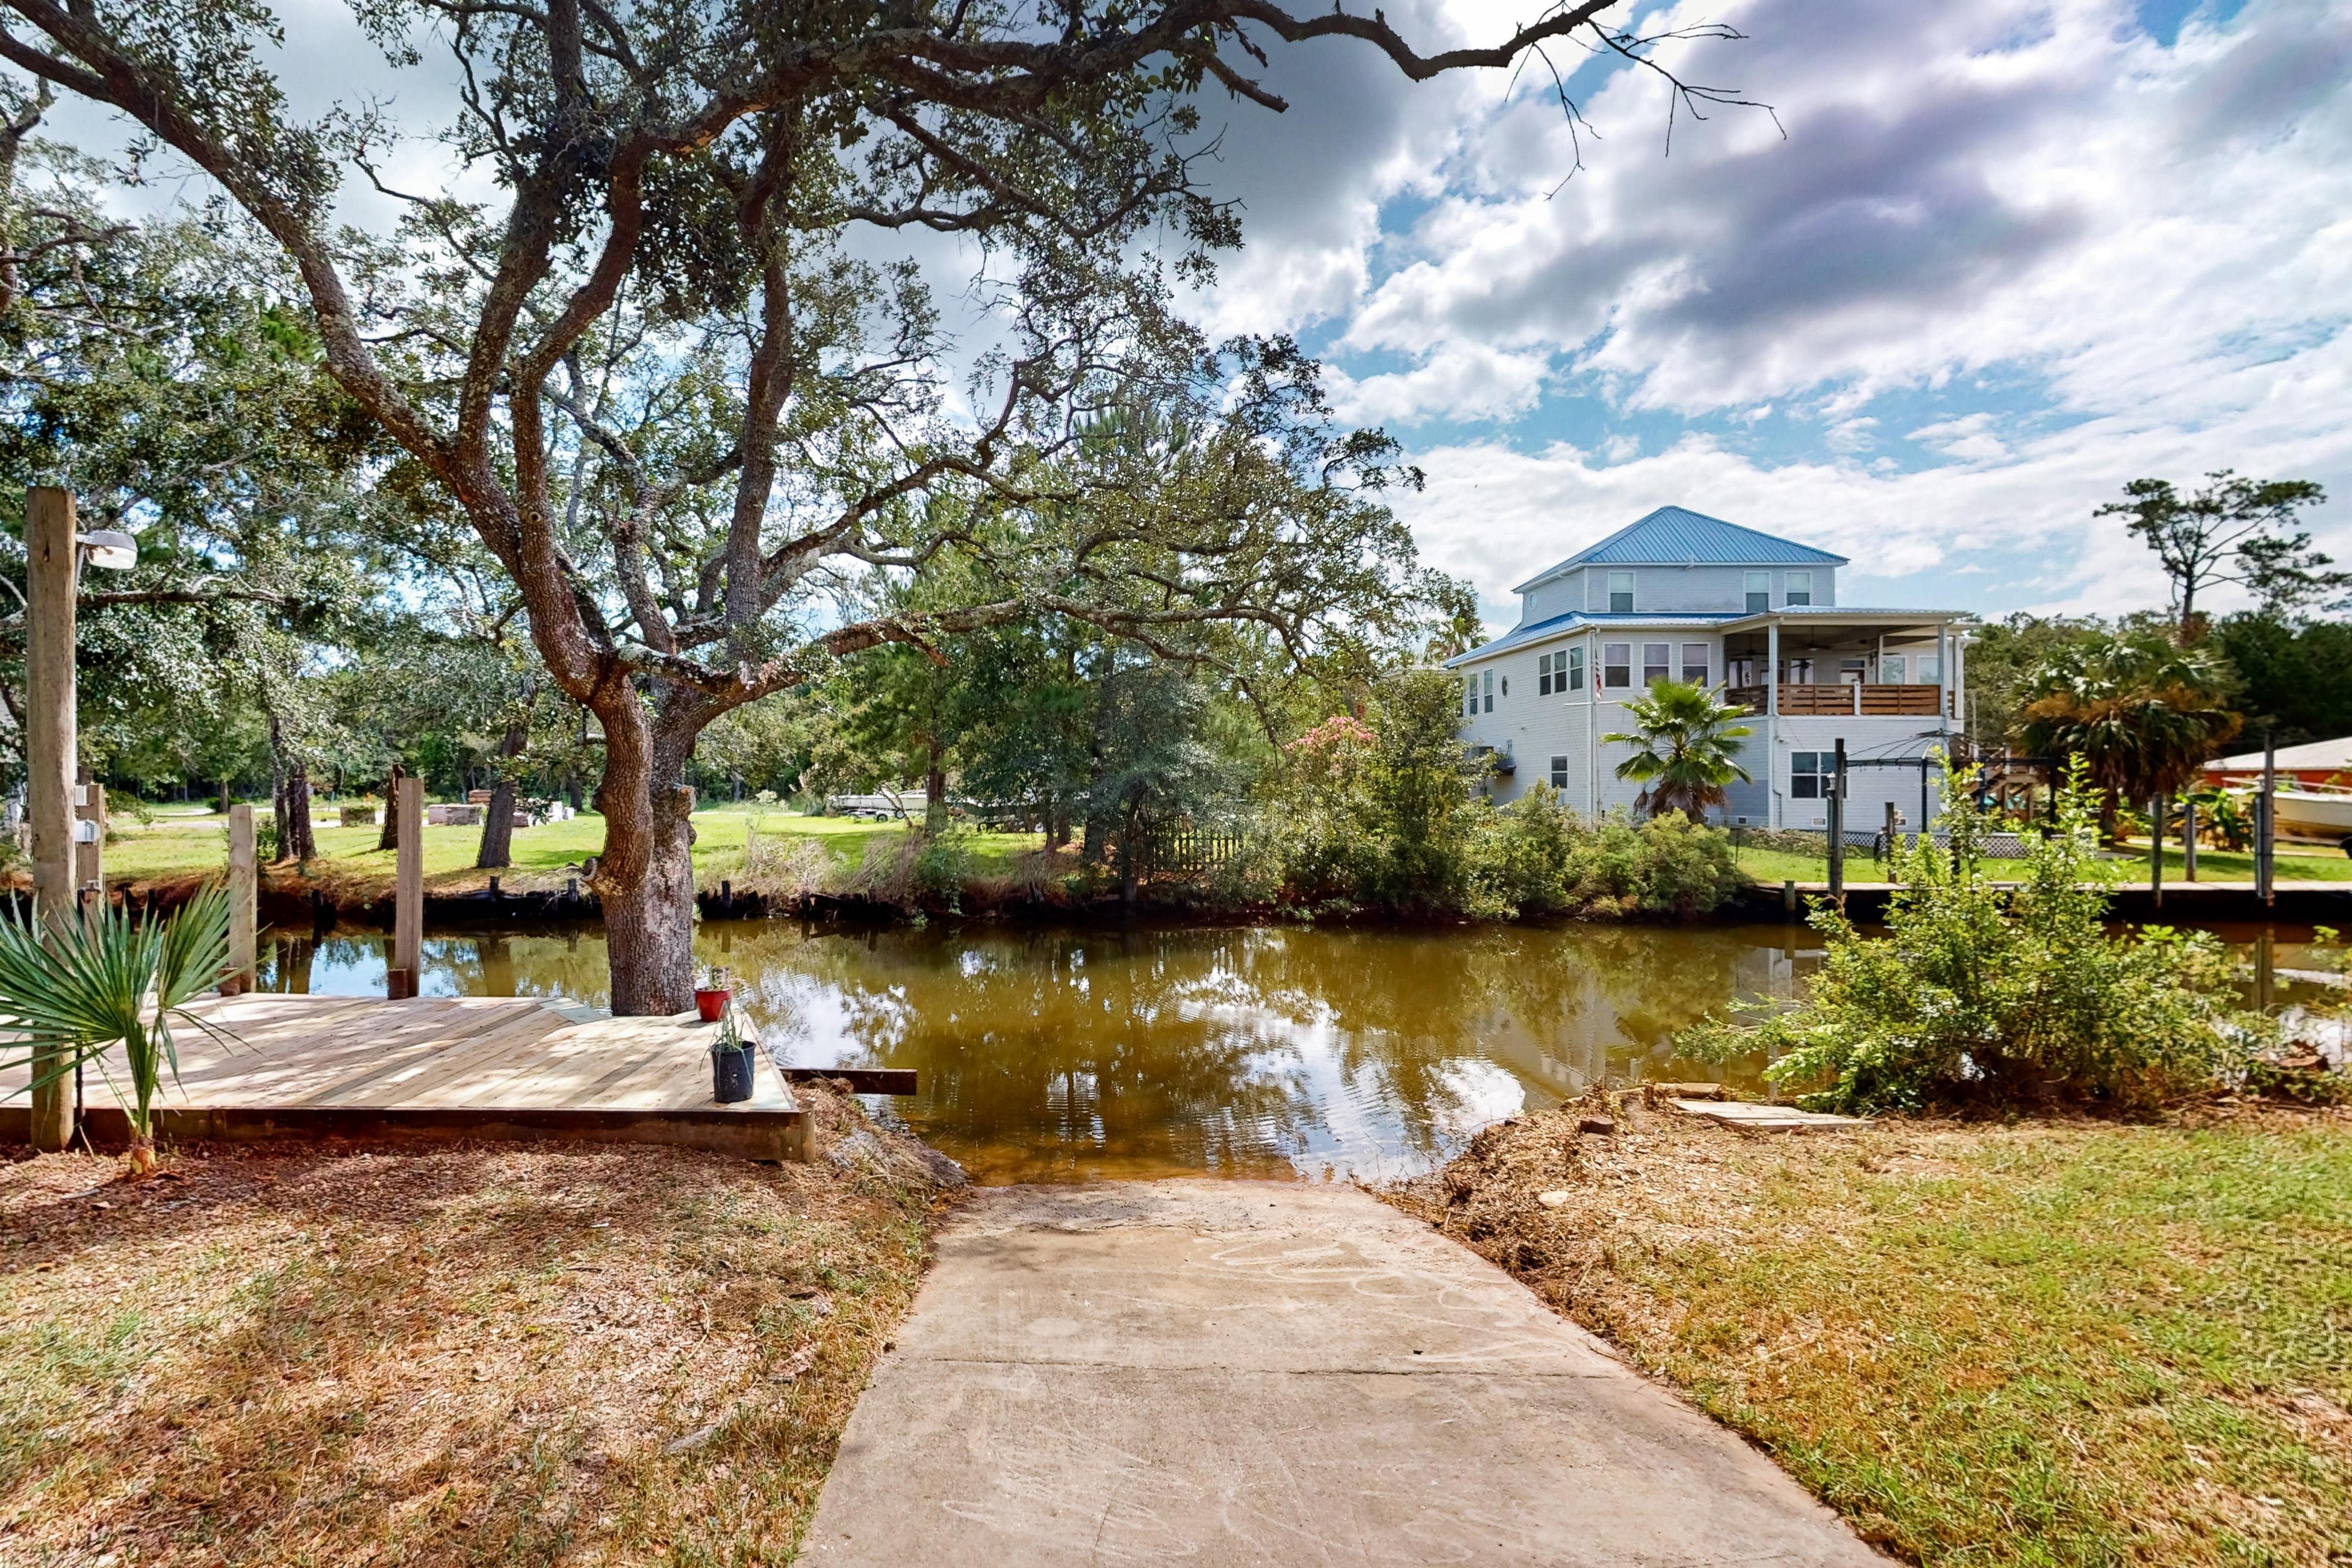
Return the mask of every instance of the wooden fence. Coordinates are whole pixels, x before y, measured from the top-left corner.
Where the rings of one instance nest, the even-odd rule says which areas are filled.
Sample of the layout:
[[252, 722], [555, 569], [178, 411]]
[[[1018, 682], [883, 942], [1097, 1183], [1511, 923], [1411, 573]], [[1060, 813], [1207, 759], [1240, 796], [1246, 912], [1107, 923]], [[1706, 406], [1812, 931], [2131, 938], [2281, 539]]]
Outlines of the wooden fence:
[[1144, 870], [1159, 874], [1196, 875], [1215, 868], [1237, 856], [1246, 845], [1246, 836], [1238, 828], [1225, 824], [1166, 829], [1144, 837], [1139, 845], [1139, 866]]

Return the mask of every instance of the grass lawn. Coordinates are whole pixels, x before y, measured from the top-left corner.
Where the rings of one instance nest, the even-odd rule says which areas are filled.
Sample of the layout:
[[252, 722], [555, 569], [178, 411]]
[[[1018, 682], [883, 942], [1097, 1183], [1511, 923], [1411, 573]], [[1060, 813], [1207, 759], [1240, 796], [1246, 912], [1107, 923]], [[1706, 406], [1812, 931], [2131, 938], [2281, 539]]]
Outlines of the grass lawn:
[[[740, 865], [747, 833], [755, 822], [762, 834], [809, 836], [819, 839], [845, 868], [858, 865], [870, 844], [897, 840], [908, 825], [799, 816], [781, 809], [745, 805], [699, 811], [693, 816], [698, 883], [711, 888]], [[118, 838], [105, 848], [109, 882], [167, 882], [214, 873], [226, 864], [226, 818], [212, 812], [169, 807], [157, 810], [151, 825], [117, 816]], [[321, 888], [341, 903], [360, 903], [390, 895], [395, 871], [394, 852], [376, 849], [381, 828], [337, 826], [338, 808], [322, 803], [313, 812], [319, 855], [305, 875], [288, 866], [272, 873], [274, 886]], [[560, 889], [585, 858], [599, 853], [604, 837], [601, 816], [584, 813], [568, 821], [513, 831], [510, 867], [498, 873], [509, 890]], [[491, 873], [475, 868], [480, 827], [428, 826], [424, 830], [425, 879], [429, 889], [445, 894], [482, 888]], [[1040, 847], [1040, 835], [984, 833], [971, 835], [974, 867], [982, 872], [1001, 869], [1016, 855]]]
[[[918, 1287], [938, 1205], [929, 1187], [897, 1167], [776, 1166], [664, 1148], [464, 1144], [401, 1150], [222, 1147], [171, 1156], [173, 1178], [126, 1186], [108, 1159], [55, 1154], [0, 1167], [0, 1559], [24, 1564], [255, 1565], [782, 1563], [795, 1551], [852, 1405]], [[824, 1119], [845, 1135], [856, 1106], [823, 1094]]]
[[[1824, 883], [1829, 876], [1826, 858], [1754, 847], [1737, 848], [1734, 856], [1740, 869], [1759, 883], [1773, 887], [1787, 879]], [[2352, 881], [2352, 858], [2336, 850], [2281, 845], [2276, 853], [2276, 872], [2279, 881]], [[2254, 879], [2252, 854], [2200, 848], [2199, 880], [2251, 883]], [[1880, 862], [1864, 850], [1850, 850], [1845, 862], [1848, 881], [1883, 880], [1886, 874]], [[2119, 886], [2145, 886], [2147, 879], [2147, 848], [2143, 843], [2133, 857], [2114, 862]], [[2178, 848], [2167, 848], [2165, 858], [2168, 885], [2184, 880], [2183, 861]], [[1994, 875], [1999, 876], [1999, 862], [1990, 863]]]
[[[1860, 1131], [1799, 1138], [1742, 1135], [1663, 1112], [1632, 1112], [1614, 1139], [1576, 1136], [1574, 1106], [1488, 1130], [1455, 1164], [1396, 1198], [1524, 1278], [1554, 1305], [1759, 1444], [1877, 1542], [1925, 1564], [2331, 1563], [2352, 1561], [2352, 1113], [2243, 1109], [2179, 1125], [1878, 1123]], [[1536, 1202], [1549, 1189], [1568, 1191], [1557, 1209]]]

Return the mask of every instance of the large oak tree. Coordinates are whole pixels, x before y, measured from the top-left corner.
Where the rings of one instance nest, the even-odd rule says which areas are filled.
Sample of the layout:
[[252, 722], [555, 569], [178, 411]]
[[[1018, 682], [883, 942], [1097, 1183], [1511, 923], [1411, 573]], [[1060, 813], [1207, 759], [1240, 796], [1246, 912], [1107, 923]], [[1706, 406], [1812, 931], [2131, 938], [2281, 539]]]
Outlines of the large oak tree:
[[[360, 19], [394, 58], [448, 48], [465, 109], [442, 132], [457, 163], [443, 188], [403, 194], [411, 217], [395, 242], [339, 228], [331, 206], [346, 179], [377, 178], [399, 129], [363, 108], [302, 123], [270, 73], [274, 18], [259, 0], [0, 0], [0, 58], [53, 88], [111, 106], [215, 181], [291, 258], [333, 376], [451, 496], [520, 595], [533, 646], [554, 684], [602, 722], [606, 849], [600, 865], [617, 1012], [676, 1010], [690, 987], [688, 757], [711, 720], [869, 650], [1042, 615], [1068, 616], [1183, 658], [1204, 627], [1245, 623], [1303, 656], [1411, 589], [1409, 555], [1368, 490], [1388, 477], [1388, 445], [1329, 429], [1310, 371], [1284, 343], [1213, 352], [1169, 312], [1168, 289], [1238, 238], [1234, 215], [1195, 184], [1203, 89], [1283, 109], [1257, 77], [1270, 47], [1342, 38], [1373, 47], [1414, 80], [1458, 68], [1508, 68], [1564, 40], [1650, 64], [1646, 44], [1607, 25], [1613, 0], [1577, 0], [1479, 47], [1423, 54], [1380, 16], [1230, 0], [353, 0]], [[986, 351], [951, 341], [919, 279], [918, 235], [976, 243]], [[1082, 449], [1083, 431], [1121, 408], [1231, 458], [1226, 475]], [[873, 573], [915, 573], [952, 554], [992, 596], [911, 614], [860, 614]]]

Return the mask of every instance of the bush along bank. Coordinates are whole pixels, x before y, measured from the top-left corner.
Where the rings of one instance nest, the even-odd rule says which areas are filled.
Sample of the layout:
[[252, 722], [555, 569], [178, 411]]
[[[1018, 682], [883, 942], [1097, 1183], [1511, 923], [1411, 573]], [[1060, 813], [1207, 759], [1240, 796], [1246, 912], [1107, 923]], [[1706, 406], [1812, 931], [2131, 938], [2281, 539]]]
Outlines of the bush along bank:
[[[2153, 925], [2118, 935], [2106, 927], [2112, 868], [2092, 855], [2096, 807], [2078, 769], [2063, 782], [2053, 833], [2029, 841], [2026, 859], [2000, 862], [2000, 885], [1990, 879], [1982, 846], [1994, 826], [1955, 769], [1943, 781], [1948, 846], [1923, 843], [1895, 852], [1883, 936], [1864, 937], [1840, 910], [1817, 904], [1809, 919], [1826, 942], [1825, 963], [1804, 996], [1791, 1005], [1757, 1004], [1743, 1016], [1714, 1019], [1676, 1039], [1682, 1054], [1707, 1061], [1765, 1054], [1771, 1080], [1798, 1091], [1805, 1108], [1846, 1112], [2100, 1106], [2137, 1110], [2274, 1078], [2285, 1060], [2278, 1020], [2244, 1006], [2241, 973], [2217, 937]], [[2341, 1098], [2345, 1075], [2339, 1070], [2312, 1076], [2305, 1098]]]

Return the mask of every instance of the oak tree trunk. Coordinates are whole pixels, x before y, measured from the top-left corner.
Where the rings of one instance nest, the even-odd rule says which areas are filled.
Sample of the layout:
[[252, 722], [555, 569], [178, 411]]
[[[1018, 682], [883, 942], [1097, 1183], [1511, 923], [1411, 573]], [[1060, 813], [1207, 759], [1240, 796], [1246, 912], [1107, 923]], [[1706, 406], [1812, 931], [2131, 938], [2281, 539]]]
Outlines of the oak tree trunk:
[[521, 752], [528, 742], [528, 728], [520, 722], [509, 722], [498, 749], [503, 762], [497, 773], [492, 796], [486, 812], [477, 859], [477, 868], [499, 868], [510, 866], [512, 830], [517, 792], [511, 771], [511, 760]]
[[477, 868], [501, 868], [510, 865], [512, 831], [516, 803], [516, 789], [512, 779], [500, 777], [493, 787], [491, 799], [486, 807], [477, 859]]
[[405, 775], [404, 767], [395, 762], [391, 766], [384, 794], [385, 805], [377, 850], [382, 851], [395, 850], [398, 847], [398, 794], [400, 782]]
[[279, 717], [273, 711], [268, 715], [268, 740], [273, 765], [273, 810], [276, 831], [276, 860], [307, 862], [316, 854], [310, 816], [310, 789], [305, 763], [287, 756]]
[[317, 855], [310, 811], [311, 793], [306, 767], [298, 763], [288, 775], [284, 790], [284, 810], [279, 837], [279, 857], [306, 863]]
[[669, 1015], [693, 1006], [694, 881], [692, 861], [694, 791], [683, 783], [684, 768], [703, 720], [688, 713], [648, 718], [633, 691], [600, 713], [607, 736], [605, 767], [593, 801], [604, 822], [604, 841], [592, 884], [602, 900], [612, 989], [611, 1008], [615, 1016]]

